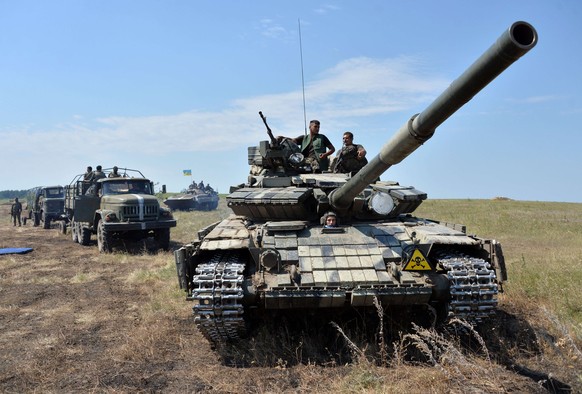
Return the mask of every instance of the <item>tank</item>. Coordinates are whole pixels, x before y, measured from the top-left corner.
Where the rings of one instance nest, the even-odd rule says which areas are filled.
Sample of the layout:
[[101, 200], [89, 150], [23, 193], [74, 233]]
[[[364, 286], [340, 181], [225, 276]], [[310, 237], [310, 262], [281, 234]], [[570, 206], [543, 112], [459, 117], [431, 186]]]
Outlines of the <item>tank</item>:
[[189, 185], [188, 189], [183, 190], [180, 194], [170, 197], [163, 201], [172, 211], [180, 210], [183, 211], [189, 211], [193, 210], [206, 211], [214, 210], [218, 207], [219, 199], [218, 192], [208, 185], [204, 186], [194, 182]]
[[[490, 48], [422, 112], [411, 117], [381, 149], [378, 155], [356, 174], [314, 173], [292, 141], [288, 139], [275, 139], [267, 124], [270, 139], [248, 149], [248, 162], [251, 168], [247, 182], [232, 188], [226, 199], [234, 214], [197, 232], [197, 240], [174, 251], [180, 286], [194, 304], [195, 323], [208, 340], [214, 344], [243, 337], [248, 333], [250, 316], [270, 316], [269, 311], [337, 311], [372, 308], [376, 300], [386, 307], [426, 307], [442, 322], [452, 318], [463, 318], [476, 324], [495, 315], [502, 284], [507, 278], [503, 253], [499, 242], [469, 234], [463, 225], [417, 217], [411, 214], [428, 196], [414, 187], [379, 179], [389, 167], [400, 162], [432, 137], [436, 128], [515, 61], [537, 44], [537, 33], [531, 24], [519, 21], [512, 24]], [[329, 228], [323, 224], [330, 211], [337, 217], [337, 225]]]

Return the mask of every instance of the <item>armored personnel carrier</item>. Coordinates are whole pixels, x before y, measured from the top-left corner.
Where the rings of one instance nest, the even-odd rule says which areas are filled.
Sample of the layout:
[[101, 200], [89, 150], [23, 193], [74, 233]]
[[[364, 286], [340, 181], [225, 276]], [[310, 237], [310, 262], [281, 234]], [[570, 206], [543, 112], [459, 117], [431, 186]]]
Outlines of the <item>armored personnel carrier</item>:
[[76, 176], [70, 184], [65, 187], [65, 211], [70, 224], [70, 230], [73, 241], [85, 245], [89, 245], [92, 234], [96, 234], [99, 253], [111, 253], [114, 242], [122, 239], [137, 240], [153, 237], [158, 247], [164, 250], [170, 250], [170, 228], [175, 227], [176, 222], [168, 208], [161, 207], [154, 193], [153, 183], [137, 170], [122, 168], [123, 175], [109, 177], [111, 169], [103, 170], [106, 177], [90, 181], [85, 181], [82, 174]]
[[181, 193], [168, 198], [162, 202], [173, 211], [179, 210], [184, 211], [198, 210], [201, 211], [209, 211], [214, 210], [218, 207], [219, 197], [217, 192], [208, 185], [200, 185], [193, 182], [188, 188]]
[[[411, 117], [380, 150], [379, 154], [353, 176], [349, 174], [313, 173], [293, 141], [275, 139], [268, 128], [270, 140], [249, 149], [248, 160], [252, 170], [245, 185], [232, 188], [226, 200], [234, 215], [199, 231], [197, 240], [174, 252], [180, 286], [194, 304], [195, 322], [203, 334], [213, 343], [239, 338], [248, 332], [246, 317], [259, 311], [310, 310], [326, 309], [369, 308], [377, 300], [384, 306], [428, 306], [441, 321], [456, 317], [478, 322], [495, 314], [502, 283], [507, 277], [501, 245], [497, 241], [468, 234], [464, 226], [413, 216], [413, 212], [428, 195], [412, 187], [378, 179], [389, 167], [400, 162], [433, 136], [436, 128], [515, 61], [537, 44], [537, 32], [527, 22], [516, 22], [472, 65], [421, 113]], [[330, 211], [337, 217], [338, 225], [329, 228], [322, 223]]]

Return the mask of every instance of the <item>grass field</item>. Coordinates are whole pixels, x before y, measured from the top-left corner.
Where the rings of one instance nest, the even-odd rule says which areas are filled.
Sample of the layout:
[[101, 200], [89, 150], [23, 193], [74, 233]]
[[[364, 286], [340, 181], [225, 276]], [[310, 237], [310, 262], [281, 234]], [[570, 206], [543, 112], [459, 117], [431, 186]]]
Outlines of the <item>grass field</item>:
[[[4, 219], [0, 224], [0, 248], [34, 242], [35, 252], [23, 256], [0, 256], [0, 392], [170, 392], [271, 393], [275, 392], [376, 393], [433, 393], [582, 392], [582, 300], [580, 287], [582, 268], [582, 204], [493, 200], [428, 200], [414, 213], [423, 217], [466, 225], [469, 232], [502, 242], [509, 275], [496, 319], [471, 333], [471, 341], [419, 327], [392, 336], [386, 344], [352, 330], [349, 324], [314, 330], [306, 317], [303, 330], [289, 325], [267, 326], [244, 344], [214, 352], [193, 324], [191, 306], [178, 286], [172, 252], [98, 254], [95, 245], [84, 247], [50, 229], [8, 226], [7, 201], [0, 203]], [[172, 230], [172, 248], [176, 248], [195, 239], [197, 230], [230, 214], [222, 195], [218, 210], [210, 212], [175, 212], [179, 225]], [[347, 349], [351, 357], [337, 356]]]
[[547, 202], [528, 202], [498, 199], [494, 200], [440, 200], [428, 201], [417, 210], [418, 215], [467, 225], [468, 232], [495, 239], [502, 243], [507, 264], [509, 281], [505, 286], [505, 297], [518, 304], [533, 304], [551, 311], [574, 332], [579, 339], [582, 335], [582, 204]]
[[[507, 311], [522, 316], [544, 335], [552, 336], [567, 355], [564, 367], [573, 372], [579, 387], [582, 387], [582, 373], [571, 370], [582, 365], [582, 354], [579, 349], [582, 339], [582, 255], [582, 204], [569, 203], [516, 201], [500, 198], [489, 200], [427, 200], [416, 210], [416, 216], [467, 225], [467, 233], [495, 239], [502, 243], [508, 271], [508, 281], [504, 285], [504, 293], [500, 295], [500, 307]], [[177, 213], [178, 220], [183, 224], [174, 236], [184, 242], [190, 241], [193, 235], [188, 233], [184, 228], [198, 228], [227, 216], [230, 212], [222, 202], [218, 211], [193, 214], [189, 213]], [[516, 335], [529, 335], [526, 329]], [[564, 355], [559, 352], [552, 357], [560, 357]]]

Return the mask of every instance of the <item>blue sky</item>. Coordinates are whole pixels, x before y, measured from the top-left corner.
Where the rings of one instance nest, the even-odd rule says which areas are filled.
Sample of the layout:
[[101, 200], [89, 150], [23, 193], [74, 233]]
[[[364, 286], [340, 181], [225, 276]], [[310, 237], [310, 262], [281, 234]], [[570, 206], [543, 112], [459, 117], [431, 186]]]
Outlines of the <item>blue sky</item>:
[[49, 184], [67, 184], [88, 165], [118, 166], [140, 169], [147, 177], [175, 192], [185, 188], [191, 179], [182, 175], [183, 169], [192, 169], [192, 180], [208, 182], [224, 194], [230, 186], [244, 182], [248, 175], [247, 147], [268, 138], [258, 113], [262, 110], [276, 135], [298, 136], [304, 132], [301, 56], [298, 27], [300, 19], [307, 119], [319, 118], [322, 132], [339, 148], [344, 130], [355, 133], [355, 142], [365, 145], [370, 159], [410, 116], [423, 110], [515, 21], [524, 20], [534, 25], [540, 38], [537, 45], [442, 125], [433, 137], [403, 162], [390, 168], [381, 178], [415, 186], [433, 198], [491, 198], [502, 196], [518, 200], [582, 202], [580, 167], [582, 100], [582, 3], [576, 0], [404, 1], [196, 1], [192, 0], [0, 1], [0, 189], [22, 189]]

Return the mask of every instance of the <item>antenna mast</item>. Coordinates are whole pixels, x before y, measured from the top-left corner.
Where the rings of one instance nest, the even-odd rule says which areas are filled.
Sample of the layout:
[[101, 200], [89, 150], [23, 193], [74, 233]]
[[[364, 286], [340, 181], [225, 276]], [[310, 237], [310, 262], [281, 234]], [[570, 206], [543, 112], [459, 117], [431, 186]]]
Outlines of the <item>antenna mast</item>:
[[301, 26], [300, 19], [298, 19], [299, 33], [300, 54], [301, 64], [301, 71], [302, 85], [303, 103], [304, 121], [304, 125], [305, 135], [307, 135], [307, 127], [306, 114], [305, 93], [304, 73], [303, 62], [302, 47]]

